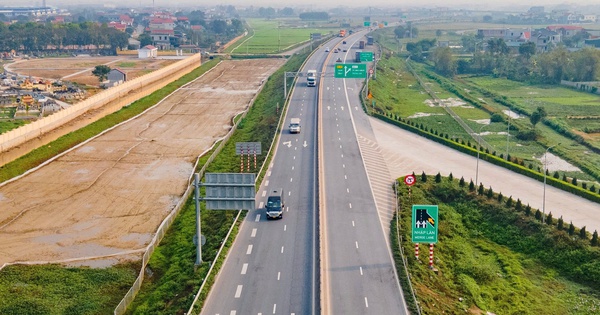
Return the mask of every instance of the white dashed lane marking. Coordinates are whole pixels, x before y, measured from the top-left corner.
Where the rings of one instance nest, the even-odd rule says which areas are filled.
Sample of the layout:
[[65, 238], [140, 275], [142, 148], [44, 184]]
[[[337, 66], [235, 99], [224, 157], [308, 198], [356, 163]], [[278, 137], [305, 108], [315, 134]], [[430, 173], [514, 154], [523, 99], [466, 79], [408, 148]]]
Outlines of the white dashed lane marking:
[[248, 263], [244, 263], [242, 267], [241, 274], [244, 275], [246, 274], [248, 266]]
[[249, 255], [251, 254], [253, 247], [253, 245], [251, 244], [249, 245], [248, 246], [246, 254]]
[[238, 285], [235, 293], [235, 298], [239, 298], [241, 295], [242, 290], [243, 286], [244, 285]]

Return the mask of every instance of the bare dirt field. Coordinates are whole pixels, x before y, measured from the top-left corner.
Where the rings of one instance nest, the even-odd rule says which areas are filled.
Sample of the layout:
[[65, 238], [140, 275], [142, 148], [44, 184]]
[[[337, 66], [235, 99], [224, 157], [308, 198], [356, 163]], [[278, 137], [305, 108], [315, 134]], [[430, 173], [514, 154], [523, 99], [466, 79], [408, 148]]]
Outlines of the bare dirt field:
[[112, 68], [118, 68], [126, 73], [128, 81], [135, 78], [164, 67], [177, 61], [176, 59], [140, 59], [135, 56], [104, 56], [100, 57], [83, 57], [61, 58], [50, 58], [23, 60], [18, 61], [14, 63], [5, 65], [6, 70], [22, 75], [36, 77], [36, 78], [59, 79], [70, 81], [86, 85], [99, 86], [98, 78], [92, 75], [92, 70], [99, 65], [106, 65]]
[[0, 264], [18, 261], [53, 261], [83, 257], [108, 255], [142, 248], [148, 244], [159, 225], [183, 195], [196, 158], [230, 130], [232, 118], [238, 113], [244, 111], [260, 87], [259, 83], [282, 65], [284, 59], [259, 59], [255, 60], [225, 61], [197, 80], [186, 86], [140, 116], [72, 150], [26, 176], [0, 186]]

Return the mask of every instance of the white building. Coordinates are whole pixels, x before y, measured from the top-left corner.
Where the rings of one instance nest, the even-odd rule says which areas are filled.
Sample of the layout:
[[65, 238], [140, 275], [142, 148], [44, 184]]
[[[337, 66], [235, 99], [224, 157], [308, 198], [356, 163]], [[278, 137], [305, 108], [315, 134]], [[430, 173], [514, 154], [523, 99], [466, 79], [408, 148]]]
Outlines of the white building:
[[151, 45], [147, 45], [138, 50], [138, 58], [143, 59], [152, 58], [156, 58], [158, 49], [155, 47]]

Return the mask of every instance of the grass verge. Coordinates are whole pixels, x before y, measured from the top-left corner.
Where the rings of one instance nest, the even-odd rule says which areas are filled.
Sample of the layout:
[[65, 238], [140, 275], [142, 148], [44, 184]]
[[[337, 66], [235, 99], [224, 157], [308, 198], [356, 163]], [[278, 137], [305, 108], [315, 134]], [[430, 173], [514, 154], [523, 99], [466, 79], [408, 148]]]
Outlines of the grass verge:
[[[421, 176], [409, 195], [407, 189], [402, 187], [399, 192], [401, 226], [411, 226], [411, 204], [430, 204], [439, 205], [439, 217], [437, 222], [439, 231], [439, 243], [435, 245], [434, 258], [435, 271], [428, 268], [428, 255], [421, 255], [418, 260], [413, 256], [414, 245], [411, 241], [411, 228], [401, 230], [403, 247], [407, 260], [412, 282], [423, 314], [481, 314], [487, 311], [500, 314], [597, 314], [600, 309], [600, 247], [590, 245], [589, 234], [584, 237], [580, 235], [581, 231], [563, 224], [561, 229], [558, 219], [550, 219], [547, 224], [540, 221], [540, 213], [516, 200], [510, 199], [485, 189], [480, 193], [455, 179], [429, 176], [424, 182]], [[395, 255], [399, 255], [399, 248], [394, 246]]]

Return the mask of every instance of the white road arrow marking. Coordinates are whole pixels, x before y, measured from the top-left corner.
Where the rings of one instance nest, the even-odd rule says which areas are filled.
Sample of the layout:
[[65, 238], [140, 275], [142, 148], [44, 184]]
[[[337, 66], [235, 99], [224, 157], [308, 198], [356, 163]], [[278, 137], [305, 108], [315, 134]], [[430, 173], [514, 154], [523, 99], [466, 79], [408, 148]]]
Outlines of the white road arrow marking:
[[330, 106], [327, 106], [327, 109], [330, 110]]
[[281, 143], [286, 146], [288, 146], [288, 148], [291, 147], [292, 143], [291, 145], [291, 141], [288, 141]]
[[306, 148], [307, 147], [307, 143], [308, 142], [304, 141], [303, 146], [304, 147]]

